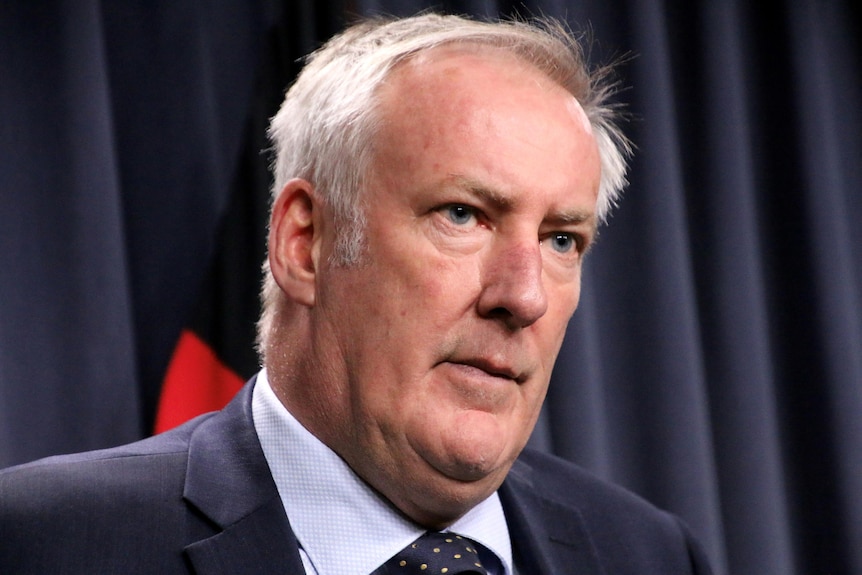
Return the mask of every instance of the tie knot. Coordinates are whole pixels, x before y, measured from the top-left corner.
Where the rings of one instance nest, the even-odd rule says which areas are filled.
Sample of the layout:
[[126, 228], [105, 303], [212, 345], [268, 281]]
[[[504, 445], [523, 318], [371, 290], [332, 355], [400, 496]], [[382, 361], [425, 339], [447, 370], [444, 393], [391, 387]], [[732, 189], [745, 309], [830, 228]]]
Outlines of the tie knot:
[[469, 574], [488, 575], [488, 571], [482, 564], [479, 554], [479, 544], [469, 539], [453, 533], [428, 532], [409, 545], [389, 560], [372, 575], [444, 575]]

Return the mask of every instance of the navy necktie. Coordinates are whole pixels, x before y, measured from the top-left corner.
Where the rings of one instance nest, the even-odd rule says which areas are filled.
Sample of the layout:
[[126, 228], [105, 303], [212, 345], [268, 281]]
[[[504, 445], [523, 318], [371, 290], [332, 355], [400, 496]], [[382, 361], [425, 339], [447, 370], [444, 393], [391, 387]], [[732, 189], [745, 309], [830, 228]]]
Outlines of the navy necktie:
[[483, 565], [483, 560], [487, 563], [498, 562], [491, 552], [470, 539], [452, 533], [428, 532], [406, 547], [375, 571], [372, 575], [490, 575], [503, 574], [497, 566]]

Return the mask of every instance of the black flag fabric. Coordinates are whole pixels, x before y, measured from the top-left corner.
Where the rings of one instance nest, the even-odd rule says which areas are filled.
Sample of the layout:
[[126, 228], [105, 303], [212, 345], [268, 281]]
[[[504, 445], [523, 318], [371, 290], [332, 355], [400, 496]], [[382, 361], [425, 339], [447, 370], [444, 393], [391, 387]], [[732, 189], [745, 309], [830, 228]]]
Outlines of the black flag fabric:
[[315, 47], [316, 38], [333, 33], [341, 23], [308, 2], [229, 1], [205, 6], [197, 2], [45, 2], [0, 2], [0, 338], [0, 467], [50, 454], [102, 447], [134, 440], [221, 405], [255, 368], [253, 334], [269, 185], [265, 127], [301, 63], [297, 59]]
[[267, 6], [265, 32], [260, 40], [255, 87], [244, 117], [242, 140], [230, 185], [229, 199], [220, 216], [219, 226], [214, 238], [215, 247], [194, 305], [180, 334], [161, 383], [157, 405], [148, 412], [156, 414], [152, 425], [155, 432], [164, 431], [202, 413], [221, 408], [259, 367], [254, 345], [255, 325], [259, 315], [258, 298], [262, 263], [264, 259], [271, 182], [266, 132], [269, 120], [283, 100], [284, 92], [301, 67], [301, 58], [344, 25], [337, 2], [323, 10], [310, 1]]

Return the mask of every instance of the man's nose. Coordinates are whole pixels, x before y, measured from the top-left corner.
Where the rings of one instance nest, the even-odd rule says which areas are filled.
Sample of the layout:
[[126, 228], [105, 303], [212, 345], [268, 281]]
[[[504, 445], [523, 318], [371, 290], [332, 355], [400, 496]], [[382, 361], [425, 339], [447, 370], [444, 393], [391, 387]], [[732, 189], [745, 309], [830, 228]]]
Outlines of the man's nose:
[[483, 282], [482, 291], [478, 303], [478, 313], [484, 317], [500, 319], [511, 329], [527, 327], [544, 315], [548, 307], [548, 301], [542, 278], [543, 263], [539, 242], [534, 240], [500, 248], [487, 260], [483, 272]]

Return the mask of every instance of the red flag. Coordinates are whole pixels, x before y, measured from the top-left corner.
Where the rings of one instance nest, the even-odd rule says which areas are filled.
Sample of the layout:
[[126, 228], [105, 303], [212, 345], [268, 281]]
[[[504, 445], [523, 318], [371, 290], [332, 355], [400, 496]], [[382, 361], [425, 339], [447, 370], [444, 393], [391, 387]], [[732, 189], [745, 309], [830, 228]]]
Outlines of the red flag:
[[164, 381], [155, 423], [155, 433], [165, 431], [203, 413], [210, 411], [221, 409], [243, 385], [244, 379], [221, 361], [213, 350], [191, 330], [183, 330], [168, 369]]

